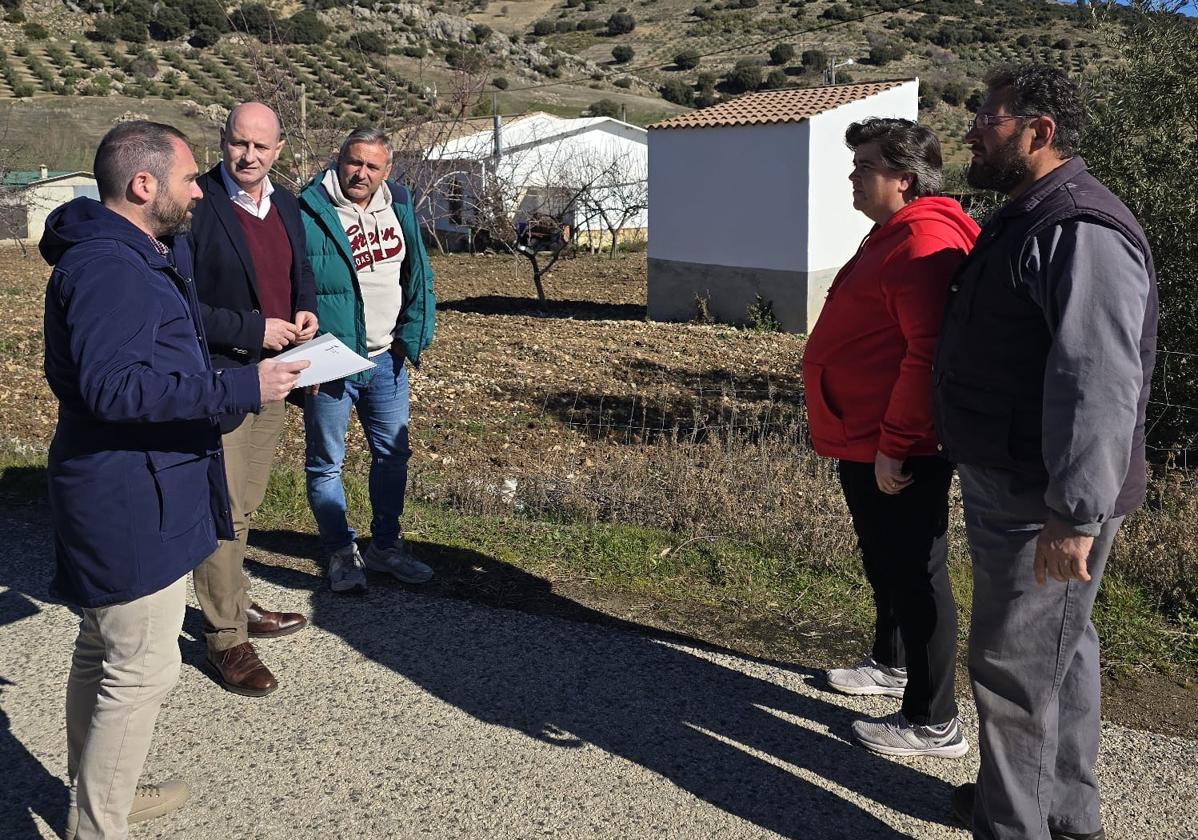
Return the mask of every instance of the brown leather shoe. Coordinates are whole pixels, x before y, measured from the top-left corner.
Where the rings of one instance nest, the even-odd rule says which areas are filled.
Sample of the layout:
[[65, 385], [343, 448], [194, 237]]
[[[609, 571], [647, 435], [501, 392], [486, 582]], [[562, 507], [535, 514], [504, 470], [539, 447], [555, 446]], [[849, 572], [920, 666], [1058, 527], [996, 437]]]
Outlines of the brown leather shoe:
[[246, 696], [255, 697], [265, 696], [277, 689], [277, 680], [260, 660], [252, 644], [246, 642], [223, 651], [208, 651], [207, 662], [221, 686], [231, 692]]
[[260, 605], [253, 603], [246, 610], [248, 636], [255, 638], [272, 638], [284, 636], [296, 632], [307, 625], [306, 617], [298, 613], [277, 612], [263, 609]]

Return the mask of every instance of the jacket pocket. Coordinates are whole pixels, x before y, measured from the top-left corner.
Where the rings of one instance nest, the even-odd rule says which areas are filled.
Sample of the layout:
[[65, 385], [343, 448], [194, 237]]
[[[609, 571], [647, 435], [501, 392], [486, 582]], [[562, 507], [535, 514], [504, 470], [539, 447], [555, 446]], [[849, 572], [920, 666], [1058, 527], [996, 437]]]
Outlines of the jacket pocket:
[[970, 386], [945, 378], [937, 386], [941, 415], [939, 432], [949, 455], [958, 462], [971, 465], [998, 467], [1009, 467], [1013, 461], [1009, 443], [1011, 434], [1012, 414], [1011, 402], [1008, 395]]
[[205, 518], [209, 513], [208, 455], [189, 452], [171, 452], [149, 451], [147, 455], [147, 463], [153, 479], [158, 498], [160, 535], [163, 541], [168, 541], [189, 531]]
[[847, 446], [848, 440], [844, 422], [839, 412], [828, 402], [823, 382], [825, 370], [821, 365], [810, 364], [805, 366], [805, 396], [807, 408], [809, 429], [813, 444], [817, 452], [822, 455], [836, 455]]

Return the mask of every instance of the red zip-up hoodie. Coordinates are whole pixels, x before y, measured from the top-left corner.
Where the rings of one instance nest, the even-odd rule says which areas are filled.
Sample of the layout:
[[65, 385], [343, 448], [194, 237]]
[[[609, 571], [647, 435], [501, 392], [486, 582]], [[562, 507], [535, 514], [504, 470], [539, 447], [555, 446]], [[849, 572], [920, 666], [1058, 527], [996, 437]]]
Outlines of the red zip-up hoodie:
[[804, 351], [803, 372], [810, 433], [817, 454], [858, 462], [873, 462], [877, 451], [896, 459], [937, 452], [932, 415], [931, 365], [950, 280], [976, 240], [979, 228], [954, 200], [942, 197], [923, 197], [912, 201], [867, 235], [853, 258], [838, 272]]

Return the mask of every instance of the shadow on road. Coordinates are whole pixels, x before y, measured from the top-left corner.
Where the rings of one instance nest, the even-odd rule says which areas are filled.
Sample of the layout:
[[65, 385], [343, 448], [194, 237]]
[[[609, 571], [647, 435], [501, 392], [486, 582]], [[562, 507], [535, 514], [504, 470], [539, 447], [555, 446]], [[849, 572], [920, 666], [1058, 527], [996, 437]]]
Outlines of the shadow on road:
[[[39, 837], [39, 832], [32, 814], [40, 815], [47, 824], [60, 833], [64, 830], [68, 801], [68, 790], [61, 780], [48, 771], [12, 732], [9, 716], [5, 710], [5, 687], [15, 685], [20, 675], [9, 675], [10, 679], [0, 676], [0, 768], [5, 776], [0, 788], [0, 834], [6, 838]], [[28, 565], [0, 560], [0, 583], [5, 589], [0, 595], [0, 627], [39, 614], [40, 608], [33, 598], [45, 601], [54, 600], [47, 591], [53, 566], [49, 555], [45, 567], [34, 567], [44, 574], [30, 575]], [[20, 488], [31, 486], [40, 479], [40, 486], [44, 488], [44, 470], [32, 468], [9, 468], [0, 479], [0, 497], [20, 492]], [[45, 523], [45, 512], [30, 508], [28, 520]]]
[[0, 765], [4, 773], [4, 782], [0, 789], [0, 823], [5, 838], [36, 838], [40, 835], [32, 814], [38, 814], [59, 836], [64, 829], [68, 805], [68, 790], [61, 780], [50, 773], [11, 732], [10, 719], [2, 707], [4, 687], [15, 684], [0, 676]]
[[431, 544], [415, 544], [415, 549], [439, 571], [433, 593], [523, 609], [514, 599], [563, 602], [538, 612], [599, 624], [620, 624], [626, 632], [602, 632], [582, 624], [543, 625], [531, 634], [526, 617], [480, 610], [473, 603], [406, 597], [401, 610], [393, 605], [400, 586], [372, 574], [370, 595], [356, 598], [331, 593], [316, 575], [255, 562], [254, 575], [291, 589], [313, 590], [311, 623], [342, 638], [349, 646], [481, 721], [506, 727], [566, 749], [587, 743], [653, 771], [710, 804], [761, 827], [790, 838], [908, 838], [844, 798], [847, 791], [923, 820], [947, 824], [949, 784], [912, 768], [876, 757], [846, 741], [854, 714], [831, 703], [807, 697], [679, 648], [669, 637], [645, 627], [605, 616], [552, 593], [549, 583], [480, 553]]

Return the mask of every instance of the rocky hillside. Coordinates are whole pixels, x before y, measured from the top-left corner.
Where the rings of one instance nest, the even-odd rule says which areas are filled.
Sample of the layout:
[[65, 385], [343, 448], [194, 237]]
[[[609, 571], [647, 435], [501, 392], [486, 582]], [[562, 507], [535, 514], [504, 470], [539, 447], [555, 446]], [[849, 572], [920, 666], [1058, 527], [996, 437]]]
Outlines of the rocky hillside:
[[135, 111], [179, 113], [210, 123], [234, 102], [252, 97], [304, 102], [308, 119], [339, 129], [364, 122], [394, 124], [415, 117], [536, 109], [567, 115], [607, 113], [642, 123], [756, 88], [820, 84], [828, 63], [838, 63], [837, 81], [920, 76], [923, 117], [939, 130], [958, 159], [966, 104], [985, 67], [1002, 61], [1032, 58], [1078, 71], [1103, 65], [1110, 53], [1091, 25], [1090, 11], [1043, 0], [512, 0], [437, 0], [430, 5], [344, 0], [223, 5], [223, 0], [0, 0], [6, 14], [0, 28], [0, 108], [7, 105], [18, 136], [26, 115], [68, 101], [85, 110], [90, 97], [111, 97]]

